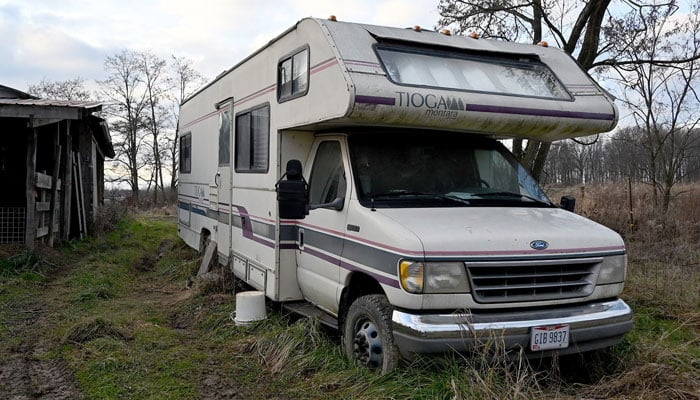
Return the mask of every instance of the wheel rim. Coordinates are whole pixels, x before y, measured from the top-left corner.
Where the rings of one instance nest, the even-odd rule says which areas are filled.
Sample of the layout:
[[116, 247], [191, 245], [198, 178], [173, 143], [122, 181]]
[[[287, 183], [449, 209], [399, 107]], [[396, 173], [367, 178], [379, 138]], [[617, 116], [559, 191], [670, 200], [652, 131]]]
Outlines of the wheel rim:
[[353, 344], [353, 352], [357, 360], [362, 364], [373, 367], [377, 367], [381, 366], [383, 358], [383, 350], [380, 333], [376, 326], [372, 321], [366, 320], [362, 320], [357, 323], [357, 331], [354, 337]]

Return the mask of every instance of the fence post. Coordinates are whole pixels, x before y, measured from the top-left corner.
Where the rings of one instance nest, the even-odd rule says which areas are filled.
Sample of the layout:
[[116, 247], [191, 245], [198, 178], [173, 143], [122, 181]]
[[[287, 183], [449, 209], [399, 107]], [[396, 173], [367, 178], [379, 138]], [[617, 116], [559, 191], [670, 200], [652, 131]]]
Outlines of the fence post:
[[36, 187], [36, 151], [38, 136], [38, 129], [34, 125], [34, 116], [30, 115], [29, 123], [31, 132], [27, 136], [26, 179], [26, 214], [25, 237], [24, 244], [28, 249], [33, 250], [35, 245], [36, 227], [35, 217], [36, 213], [35, 209], [36, 205], [35, 193]]

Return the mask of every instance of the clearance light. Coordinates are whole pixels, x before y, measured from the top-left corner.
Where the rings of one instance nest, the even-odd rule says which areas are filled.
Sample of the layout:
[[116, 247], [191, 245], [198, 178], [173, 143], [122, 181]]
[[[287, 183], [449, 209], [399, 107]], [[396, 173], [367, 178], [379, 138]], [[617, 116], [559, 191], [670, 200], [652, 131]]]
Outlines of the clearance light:
[[480, 37], [478, 33], [474, 32], [471, 33], [467, 36], [474, 39], [479, 39]]
[[536, 44], [543, 47], [548, 47], [548, 42], [546, 41], [541, 41]]
[[400, 264], [400, 277], [402, 286], [407, 292], [417, 294], [423, 292], [424, 267], [422, 263], [419, 262], [403, 261]]
[[448, 29], [444, 29], [440, 31], [440, 33], [447, 36], [451, 36], [451, 31]]
[[331, 21], [336, 22], [337, 22], [337, 19], [335, 15], [330, 15], [328, 19]]
[[413, 30], [417, 32], [421, 32], [422, 30], [422, 29], [419, 25], [415, 25], [413, 28]]

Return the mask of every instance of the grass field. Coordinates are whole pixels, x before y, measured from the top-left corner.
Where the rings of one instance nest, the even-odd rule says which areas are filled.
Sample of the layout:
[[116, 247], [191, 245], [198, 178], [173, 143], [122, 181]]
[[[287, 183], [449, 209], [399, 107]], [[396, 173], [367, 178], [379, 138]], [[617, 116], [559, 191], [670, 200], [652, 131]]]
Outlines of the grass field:
[[161, 215], [130, 215], [119, 222], [115, 230], [94, 238], [53, 249], [42, 248], [32, 254], [12, 247], [0, 247], [0, 398], [175, 399], [209, 398], [214, 399], [473, 399], [592, 398], [688, 399], [700, 397], [700, 252], [693, 222], [700, 233], [700, 218], [691, 211], [672, 227], [669, 221], [637, 222], [645, 228], [631, 227], [602, 199], [593, 201], [594, 196], [626, 197], [612, 189], [592, 188], [579, 203], [582, 212], [621, 231], [629, 244], [630, 262], [624, 298], [635, 310], [635, 328], [622, 343], [610, 350], [579, 356], [564, 357], [537, 365], [483, 357], [451, 355], [419, 359], [384, 377], [350, 364], [341, 353], [338, 336], [311, 321], [286, 315], [273, 305], [268, 309], [269, 319], [251, 327], [237, 327], [230, 318], [235, 308], [234, 284], [229, 277], [188, 286], [188, 278], [198, 270], [199, 258], [176, 237], [176, 219]]

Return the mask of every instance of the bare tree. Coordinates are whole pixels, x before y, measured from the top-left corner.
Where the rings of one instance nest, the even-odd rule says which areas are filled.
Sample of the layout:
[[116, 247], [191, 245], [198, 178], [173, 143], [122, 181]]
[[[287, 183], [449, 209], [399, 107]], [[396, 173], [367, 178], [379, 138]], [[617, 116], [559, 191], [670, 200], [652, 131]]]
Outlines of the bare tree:
[[[641, 2], [630, 0], [592, 0], [583, 1], [575, 0], [440, 0], [438, 7], [441, 17], [438, 25], [454, 27], [457, 34], [475, 31], [482, 36], [514, 41], [527, 41], [535, 43], [545, 39], [553, 41], [565, 52], [572, 55], [585, 70], [595, 70], [599, 72], [612, 68], [623, 68], [636, 65], [654, 65], [670, 67], [698, 59], [696, 55], [690, 54], [680, 58], [668, 53], [635, 53], [635, 41], [629, 42], [629, 35], [640, 35], [651, 26], [638, 25], [631, 31], [619, 24], [613, 14], [638, 13], [648, 14], [652, 11], [676, 7], [678, 1], [674, 0]], [[514, 153], [529, 170], [539, 179], [551, 144], [529, 140], [526, 148], [522, 150], [522, 141], [515, 140], [513, 144]]]
[[167, 76], [167, 65], [165, 60], [156, 56], [151, 51], [146, 51], [138, 54], [143, 81], [145, 87], [147, 114], [145, 117], [151, 137], [150, 145], [151, 151], [152, 171], [151, 178], [154, 185], [153, 200], [156, 205], [158, 202], [158, 188], [165, 198], [165, 193], [163, 181], [162, 153], [160, 147], [161, 138], [160, 135], [167, 122], [168, 115], [165, 111], [165, 107], [164, 103], [167, 99], [170, 82]]
[[[567, 53], [573, 55], [585, 70], [592, 68], [601, 48], [601, 30], [610, 0], [581, 1], [559, 0], [440, 0], [438, 7], [441, 16], [439, 26], [456, 26], [456, 33], [466, 33], [474, 30], [482, 36], [503, 39], [511, 41], [528, 41], [534, 44], [542, 41], [544, 37], [551, 38]], [[522, 149], [522, 140], [515, 140], [513, 144], [514, 153], [536, 178], [540, 180], [551, 143], [528, 140], [526, 149]], [[572, 19], [567, 17], [572, 15], [577, 15]]]
[[63, 81], [51, 81], [44, 79], [36, 85], [29, 85], [28, 93], [41, 98], [58, 100], [81, 101], [88, 101], [93, 99], [90, 93], [85, 87], [85, 78], [79, 77], [75, 78]]
[[[642, 136], [639, 141], [647, 153], [650, 184], [654, 185], [654, 203], [660, 206], [662, 213], [667, 212], [672, 196], [672, 188], [683, 178], [685, 166], [698, 139], [694, 129], [700, 125], [700, 98], [696, 89], [700, 81], [700, 4], [693, 5], [692, 12], [680, 20], [673, 18], [679, 8], [674, 0], [662, 6], [652, 7], [642, 7], [619, 18], [611, 18], [608, 35], [619, 39], [612, 45], [631, 62], [616, 67], [617, 77], [621, 84], [621, 99], [632, 112], [636, 126], [641, 128]], [[672, 64], [656, 60], [673, 60]]]
[[[179, 107], [186, 97], [193, 93], [195, 89], [199, 87], [205, 83], [205, 79], [199, 72], [192, 68], [192, 60], [182, 57], [172, 56], [170, 66], [174, 91], [172, 95], [172, 107], [171, 111], [176, 129], [179, 127]], [[170, 184], [171, 188], [175, 188], [177, 182], [177, 178], [179, 165], [178, 153], [179, 139], [176, 133], [169, 141], [169, 155], [171, 162], [170, 170], [171, 176], [171, 180]]]
[[124, 50], [117, 54], [106, 58], [104, 64], [107, 77], [104, 81], [99, 81], [102, 95], [109, 101], [105, 110], [110, 122], [110, 129], [113, 134], [114, 145], [117, 155], [115, 160], [116, 164], [114, 173], [118, 176], [114, 180], [127, 183], [131, 189], [134, 200], [139, 200], [139, 171], [145, 164], [145, 160], [141, 156], [144, 140], [144, 115], [147, 105], [146, 92], [139, 53], [129, 50]]

